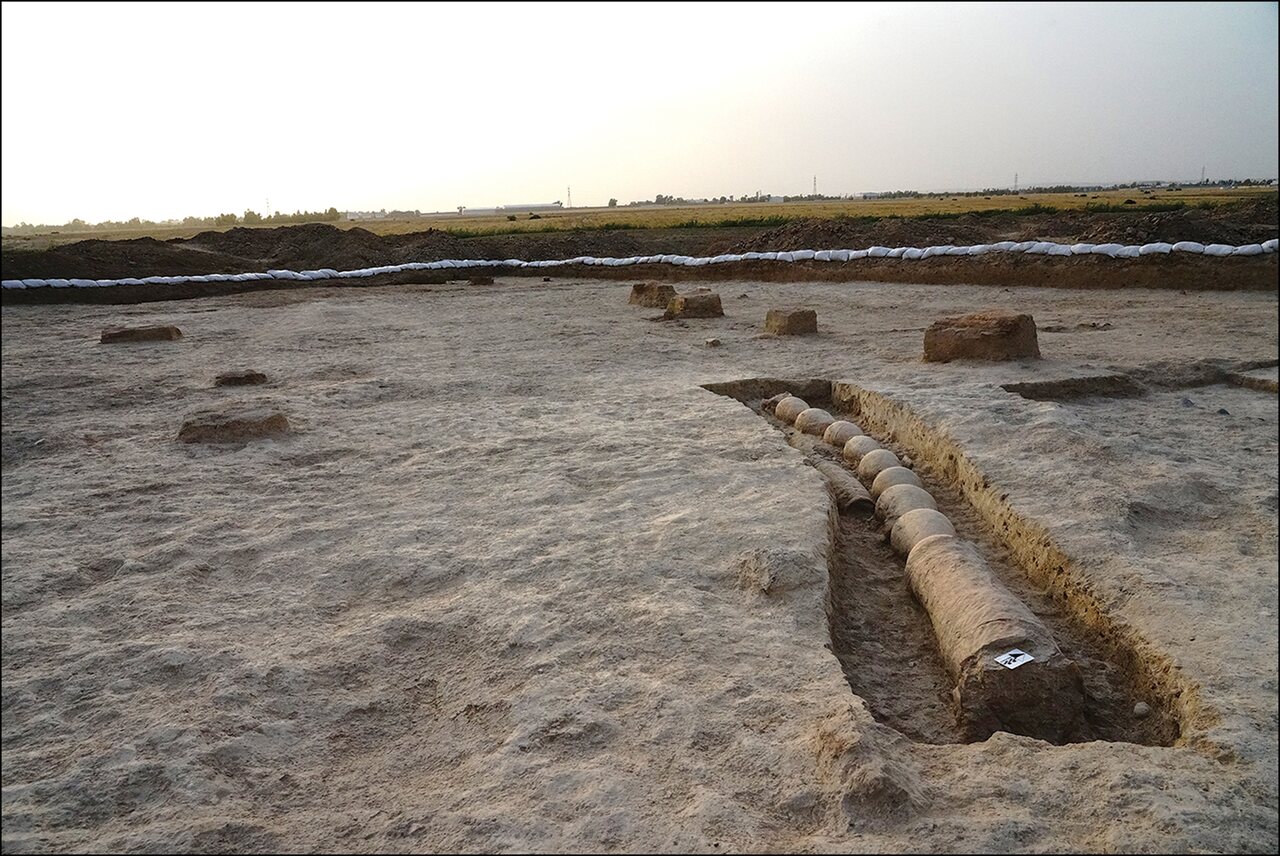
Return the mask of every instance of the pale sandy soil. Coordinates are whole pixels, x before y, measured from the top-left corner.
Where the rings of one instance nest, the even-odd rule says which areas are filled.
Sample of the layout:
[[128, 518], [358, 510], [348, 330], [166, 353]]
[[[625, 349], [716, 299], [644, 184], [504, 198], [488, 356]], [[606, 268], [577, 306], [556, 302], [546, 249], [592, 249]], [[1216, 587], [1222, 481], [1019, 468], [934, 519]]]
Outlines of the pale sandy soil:
[[[1277, 848], [1277, 397], [1259, 390], [1189, 381], [1200, 360], [1271, 361], [1278, 355], [1275, 295], [818, 284], [719, 283], [727, 318], [661, 325], [628, 304], [624, 283], [499, 281], [498, 285], [282, 292], [127, 307], [6, 307], [3, 311], [3, 843], [5, 852], [84, 850], [566, 851], [1272, 851]], [[864, 668], [873, 687], [925, 685], [924, 660], [875, 656], [842, 665], [827, 646], [828, 496], [822, 479], [764, 418], [699, 384], [765, 376], [843, 379], [894, 398], [954, 440], [1022, 515], [1044, 527], [1117, 621], [1177, 671], [1196, 699], [1174, 746], [1098, 741], [1061, 746], [1003, 733], [981, 743], [917, 742], [880, 723], [850, 685]], [[1034, 313], [1045, 360], [986, 366], [920, 363], [922, 329], [935, 314], [1002, 305]], [[296, 435], [232, 448], [185, 446], [174, 439], [187, 412], [236, 401], [269, 401], [290, 415]], [[1030, 401], [999, 386], [1157, 364], [1140, 375], [1153, 391], [1138, 397]], [[767, 308], [788, 303], [818, 309], [820, 336], [779, 340], [758, 335]], [[97, 332], [116, 323], [177, 323], [185, 336], [175, 343], [99, 346]], [[247, 366], [269, 374], [268, 386], [213, 389], [214, 374]], [[874, 640], [878, 616], [845, 599], [846, 618]], [[1003, 572], [1038, 612], [1052, 612], [1014, 569]], [[962, 534], [997, 539], [955, 507]], [[739, 582], [763, 571], [776, 577], [768, 594]]]

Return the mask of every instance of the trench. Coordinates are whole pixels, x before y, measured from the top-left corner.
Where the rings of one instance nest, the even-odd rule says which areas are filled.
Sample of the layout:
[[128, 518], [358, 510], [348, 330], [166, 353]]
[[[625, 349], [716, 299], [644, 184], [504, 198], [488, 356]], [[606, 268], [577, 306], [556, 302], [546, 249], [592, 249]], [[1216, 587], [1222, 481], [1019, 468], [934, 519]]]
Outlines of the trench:
[[[1101, 741], [1166, 746], [1182, 743], [1187, 720], [1208, 715], [1199, 705], [1197, 689], [1182, 677], [1170, 660], [1104, 606], [1071, 562], [1034, 523], [1019, 516], [951, 440], [930, 428], [901, 404], [852, 384], [822, 380], [758, 378], [703, 386], [710, 391], [739, 401], [765, 420], [805, 454], [843, 463], [839, 450], [793, 428], [762, 409], [762, 401], [784, 390], [853, 423], [901, 458], [910, 457], [915, 472], [960, 536], [975, 546], [1001, 582], [1048, 627], [1063, 653], [1079, 666], [1084, 682], [1084, 710], [1078, 725], [1060, 740], [1031, 728], [1023, 735], [1058, 743]], [[928, 615], [909, 590], [904, 561], [890, 549], [884, 528], [869, 512], [832, 512], [826, 609], [832, 648], [852, 692], [865, 701], [876, 721], [921, 744], [970, 743], [952, 707], [951, 692], [954, 683], [944, 664]], [[1134, 714], [1138, 701], [1150, 706], [1146, 716]]]

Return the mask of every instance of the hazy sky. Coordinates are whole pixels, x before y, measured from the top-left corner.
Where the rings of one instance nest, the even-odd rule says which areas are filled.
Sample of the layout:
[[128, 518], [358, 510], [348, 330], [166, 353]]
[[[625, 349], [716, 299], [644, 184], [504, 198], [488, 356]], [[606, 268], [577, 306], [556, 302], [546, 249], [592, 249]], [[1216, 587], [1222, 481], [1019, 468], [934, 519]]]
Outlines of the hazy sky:
[[809, 193], [815, 173], [820, 193], [894, 189], [956, 189], [1021, 184], [1198, 178], [1203, 164], [1211, 177], [1276, 177], [1278, 170], [1277, 4], [937, 5], [913, 4], [547, 4], [48, 4], [5, 2], [1, 8], [2, 223], [173, 217], [259, 210], [398, 208], [433, 210], [557, 200], [592, 206], [665, 194], [688, 196]]

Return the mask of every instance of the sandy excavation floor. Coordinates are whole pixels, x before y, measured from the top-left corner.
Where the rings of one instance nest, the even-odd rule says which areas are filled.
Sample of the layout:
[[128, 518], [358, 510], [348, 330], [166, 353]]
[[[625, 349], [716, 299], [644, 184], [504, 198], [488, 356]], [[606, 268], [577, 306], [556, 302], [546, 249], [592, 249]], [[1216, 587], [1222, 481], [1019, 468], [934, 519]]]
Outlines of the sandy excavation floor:
[[[627, 305], [623, 282], [521, 280], [494, 285], [305, 290], [135, 306], [6, 307], [3, 311], [3, 845], [6, 852], [87, 850], [568, 851], [1272, 851], [1277, 844], [1277, 396], [1220, 382], [1210, 361], [1276, 360], [1276, 295], [719, 282], [727, 318], [652, 324], [653, 311]], [[826, 484], [766, 418], [700, 384], [761, 377], [841, 379], [896, 401], [954, 441], [1018, 513], [1042, 528], [1071, 561], [1064, 574], [1088, 590], [1139, 665], [1116, 664], [1079, 642], [1100, 687], [1124, 670], [1153, 664], [1167, 698], [1111, 698], [1108, 739], [1058, 746], [1003, 732], [982, 743], [956, 743], [937, 707], [898, 703], [941, 693], [927, 631], [875, 536], [842, 519], [837, 540], [845, 558], [828, 628], [827, 592], [832, 533]], [[920, 363], [922, 329], [935, 314], [996, 306], [1033, 312], [1045, 360], [989, 366]], [[947, 483], [943, 465], [920, 449], [918, 468], [965, 536], [980, 540], [1010, 585], [1069, 640], [1084, 607], [1054, 599]], [[229, 402], [262, 400], [288, 413], [295, 435], [231, 448], [181, 445], [174, 437], [188, 412]], [[1147, 393], [1105, 398], [1041, 385], [1030, 399], [1000, 386], [1119, 372], [1139, 380]], [[818, 309], [820, 336], [777, 340], [758, 333], [767, 307], [797, 304]], [[173, 343], [99, 346], [98, 331], [115, 323], [177, 323], [185, 335]], [[213, 389], [213, 375], [246, 366], [268, 373], [266, 386]], [[1124, 720], [1139, 700], [1157, 709], [1143, 724]]]

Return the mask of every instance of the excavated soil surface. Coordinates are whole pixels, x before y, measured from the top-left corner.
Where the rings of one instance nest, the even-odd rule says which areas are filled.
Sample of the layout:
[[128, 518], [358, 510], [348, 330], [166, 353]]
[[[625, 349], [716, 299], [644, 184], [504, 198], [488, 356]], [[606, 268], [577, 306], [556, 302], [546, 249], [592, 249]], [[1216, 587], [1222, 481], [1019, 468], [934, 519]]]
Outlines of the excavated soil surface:
[[[1, 448], [3, 852], [142, 852], [1275, 852], [1277, 847], [1277, 396], [1213, 380], [1221, 367], [1275, 361], [1280, 334], [1275, 293], [1060, 289], [738, 280], [721, 282], [724, 317], [651, 324], [654, 310], [628, 305], [629, 281], [497, 278], [494, 285], [305, 288], [139, 305], [3, 306]], [[1038, 526], [1064, 562], [1023, 569], [1038, 540], [1007, 538], [1017, 557], [1006, 578], [1034, 608], [1049, 614], [1070, 577], [1068, 612], [1091, 602], [1131, 656], [1102, 658], [1180, 690], [1176, 736], [1059, 745], [1001, 732], [980, 743], [950, 743], [942, 721], [891, 708], [893, 681], [933, 699], [941, 685], [930, 663], [878, 648], [874, 613], [838, 657], [828, 621], [830, 498], [820, 474], [762, 418], [702, 385], [765, 377], [844, 378], [905, 407], [933, 433], [921, 440], [899, 418], [885, 438], [925, 462], [945, 459], [945, 436], [977, 470], [962, 499], [989, 499], [964, 536], [1001, 543], [1000, 521]], [[920, 362], [923, 331], [933, 318], [996, 307], [1034, 315], [1044, 359], [993, 364]], [[254, 401], [288, 413], [289, 435], [218, 446], [180, 443], [176, 433], [191, 413]], [[1033, 400], [1004, 387], [1118, 373], [1135, 378], [1146, 394]], [[819, 333], [798, 338], [763, 335], [766, 310], [783, 305], [817, 309]], [[180, 341], [101, 346], [103, 327], [177, 324]], [[265, 385], [214, 388], [216, 374], [247, 365], [268, 375]], [[1121, 682], [1108, 711], [1163, 703]], [[887, 575], [890, 558], [852, 536], [840, 544]], [[952, 473], [920, 470], [945, 504]]]
[[956, 219], [818, 219], [798, 221], [776, 228], [745, 227], [614, 230], [532, 233], [463, 238], [438, 230], [382, 237], [360, 228], [343, 229], [324, 224], [203, 232], [191, 238], [163, 241], [147, 238], [117, 241], [88, 240], [43, 250], [6, 250], [2, 262], [3, 278], [113, 278], [257, 271], [280, 268], [296, 270], [330, 268], [342, 270], [453, 258], [565, 259], [583, 255], [624, 257], [668, 253], [698, 256], [755, 251], [947, 244], [963, 245], [1004, 240], [1038, 240], [1138, 243], [1187, 240], [1240, 244], [1265, 240], [1277, 235], [1277, 199], [1272, 197], [1208, 209], [1190, 208], [1154, 214], [1069, 212], [1047, 215], [965, 215]]

